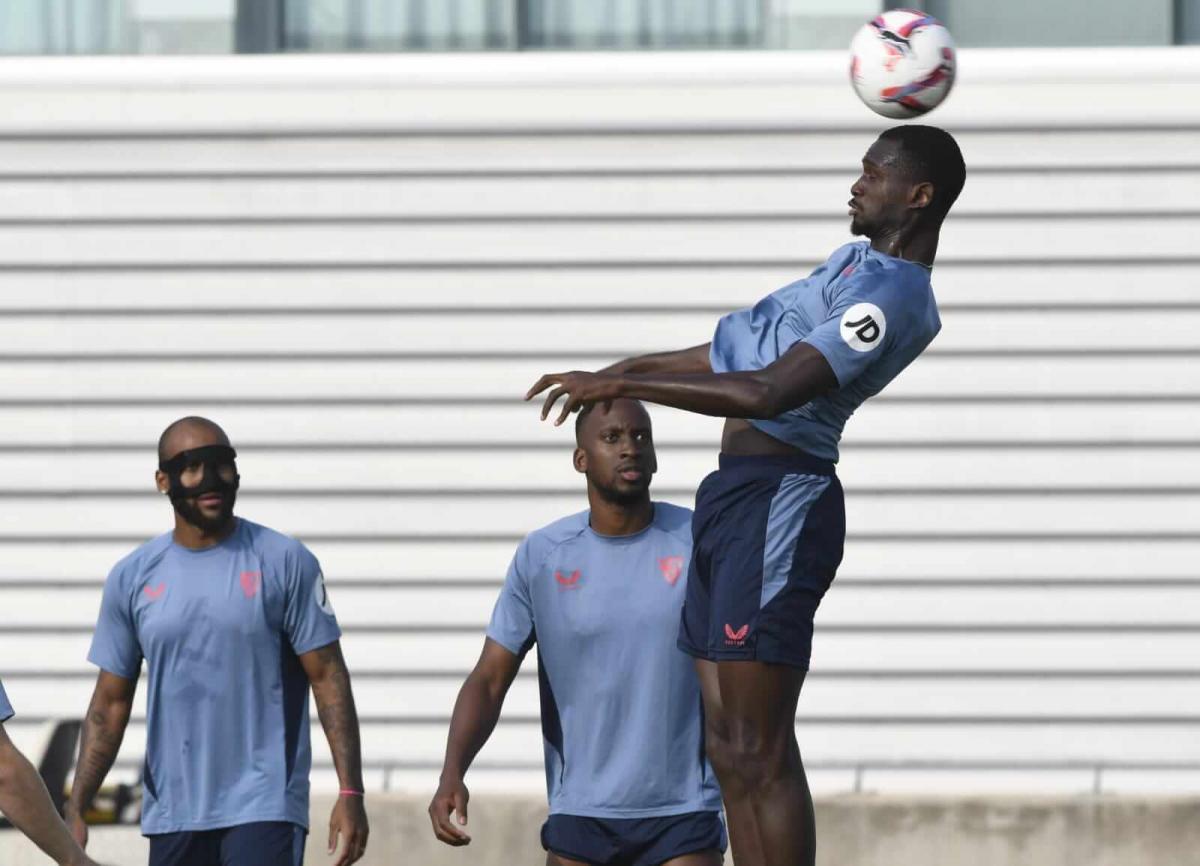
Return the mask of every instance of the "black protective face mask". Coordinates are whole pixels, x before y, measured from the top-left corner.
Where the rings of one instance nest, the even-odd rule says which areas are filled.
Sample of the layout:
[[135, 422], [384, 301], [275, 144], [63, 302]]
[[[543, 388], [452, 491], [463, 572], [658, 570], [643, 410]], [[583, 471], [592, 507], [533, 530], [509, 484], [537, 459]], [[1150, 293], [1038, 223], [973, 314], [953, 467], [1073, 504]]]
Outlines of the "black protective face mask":
[[[232, 447], [221, 445], [212, 445], [182, 451], [168, 460], [160, 461], [159, 469], [166, 474], [170, 482], [168, 494], [174, 508], [188, 523], [203, 530], [210, 531], [219, 529], [227, 523], [232, 516], [237, 491], [240, 484], [240, 477], [236, 472], [236, 452]], [[206, 517], [195, 505], [187, 501], [209, 493], [221, 493], [224, 497], [224, 505], [219, 516], [215, 518]], [[183, 484], [181, 478], [184, 470], [197, 465], [203, 466], [203, 476], [199, 484], [189, 487]], [[219, 468], [233, 464], [235, 472], [232, 482], [221, 476]]]

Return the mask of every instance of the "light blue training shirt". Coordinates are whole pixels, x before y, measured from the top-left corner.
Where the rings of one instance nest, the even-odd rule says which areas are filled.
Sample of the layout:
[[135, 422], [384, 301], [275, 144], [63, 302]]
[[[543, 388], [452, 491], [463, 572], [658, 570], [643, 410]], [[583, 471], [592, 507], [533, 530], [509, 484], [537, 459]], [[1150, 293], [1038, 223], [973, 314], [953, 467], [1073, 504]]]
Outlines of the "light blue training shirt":
[[537, 643], [547, 787], [551, 813], [603, 818], [638, 818], [721, 810], [721, 798], [715, 777], [704, 755], [702, 700], [692, 659], [675, 647], [692, 546], [690, 509], [655, 502], [653, 523], [638, 534], [616, 537], [600, 535], [590, 527], [588, 511], [555, 522], [526, 536], [516, 552], [487, 631], [488, 637], [520, 657]]
[[715, 373], [766, 368], [800, 341], [812, 345], [826, 358], [838, 379], [838, 388], [776, 418], [750, 421], [755, 427], [816, 457], [832, 461], [839, 459], [838, 445], [846, 421], [865, 400], [878, 393], [930, 344], [941, 325], [927, 267], [873, 250], [867, 241], [843, 245], [808, 277], [783, 287], [751, 307], [725, 316], [719, 322], [711, 343], [710, 362]]
[[256, 822], [285, 821], [308, 827], [310, 766], [309, 683], [297, 656], [339, 640], [341, 634], [326, 592], [319, 562], [299, 541], [241, 518], [232, 534], [214, 547], [195, 551], [174, 543], [170, 533], [155, 538], [118, 563], [107, 578], [89, 660], [100, 668], [127, 679], [137, 679], [143, 657], [147, 663], [148, 699], [142, 830], [146, 835], [220, 828]]
[[12, 718], [15, 713], [7, 697], [2, 683], [0, 683], [0, 724]]

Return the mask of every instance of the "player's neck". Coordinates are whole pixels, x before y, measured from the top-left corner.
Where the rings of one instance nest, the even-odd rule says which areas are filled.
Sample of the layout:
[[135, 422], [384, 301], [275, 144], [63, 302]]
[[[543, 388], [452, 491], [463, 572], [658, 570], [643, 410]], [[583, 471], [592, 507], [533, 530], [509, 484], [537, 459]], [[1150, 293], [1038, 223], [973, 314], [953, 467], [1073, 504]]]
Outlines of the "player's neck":
[[174, 542], [183, 547], [195, 550], [201, 550], [218, 545], [232, 534], [237, 526], [238, 519], [234, 517], [218, 529], [212, 530], [206, 530], [189, 523], [176, 513], [173, 535]]
[[939, 236], [937, 230], [920, 230], [909, 233], [900, 228], [871, 238], [872, 249], [890, 256], [914, 262], [929, 268], [933, 266], [937, 251]]
[[589, 524], [598, 535], [619, 536], [632, 535], [642, 531], [653, 522], [654, 508], [648, 495], [642, 500], [632, 503], [617, 503], [607, 500], [593, 491], [589, 491], [589, 503], [590, 507]]

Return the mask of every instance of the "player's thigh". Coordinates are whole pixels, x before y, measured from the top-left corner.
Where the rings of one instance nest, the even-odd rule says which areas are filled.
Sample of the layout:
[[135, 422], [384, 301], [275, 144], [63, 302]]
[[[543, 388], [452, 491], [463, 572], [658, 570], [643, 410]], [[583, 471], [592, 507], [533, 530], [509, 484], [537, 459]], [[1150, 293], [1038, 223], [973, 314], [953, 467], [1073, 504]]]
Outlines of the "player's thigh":
[[594, 865], [586, 861], [573, 860], [556, 854], [552, 852], [547, 852], [547, 858], [546, 862], [547, 866], [592, 866]]
[[721, 851], [713, 849], [690, 853], [665, 862], [660, 866], [723, 866], [724, 856]]
[[222, 836], [220, 866], [302, 866], [306, 836], [305, 829], [291, 822], [257, 822], [230, 828]]
[[722, 718], [734, 741], [770, 742], [794, 737], [794, 722], [798, 699], [806, 674], [806, 670], [792, 666], [754, 661], [720, 661], [716, 663]]
[[214, 832], [183, 832], [149, 835], [149, 866], [221, 866], [220, 861], [219, 838]]

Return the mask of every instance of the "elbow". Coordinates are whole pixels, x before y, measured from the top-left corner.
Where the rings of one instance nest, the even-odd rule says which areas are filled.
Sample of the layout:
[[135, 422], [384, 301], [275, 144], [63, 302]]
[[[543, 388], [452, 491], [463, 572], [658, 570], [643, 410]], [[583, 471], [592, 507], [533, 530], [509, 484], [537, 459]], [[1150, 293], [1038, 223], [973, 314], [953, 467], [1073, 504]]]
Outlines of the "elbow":
[[786, 411], [789, 407], [786, 403], [786, 396], [779, 386], [769, 381], [756, 381], [754, 392], [746, 403], [744, 417], [748, 419], [763, 420], [774, 418]]
[[0, 747], [0, 792], [5, 793], [12, 792], [17, 787], [21, 757], [14, 746], [8, 743]]

